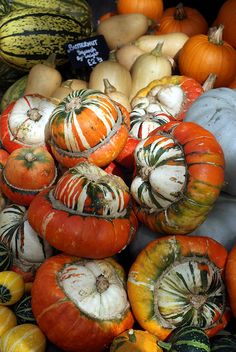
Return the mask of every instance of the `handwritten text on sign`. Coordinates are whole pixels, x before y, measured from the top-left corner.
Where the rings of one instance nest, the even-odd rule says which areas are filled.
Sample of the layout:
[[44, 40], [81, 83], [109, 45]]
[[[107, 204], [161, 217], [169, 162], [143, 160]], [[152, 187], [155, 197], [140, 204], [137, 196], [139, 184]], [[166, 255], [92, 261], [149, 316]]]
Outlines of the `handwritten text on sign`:
[[103, 61], [108, 59], [109, 53], [109, 49], [105, 40], [102, 35], [98, 35], [93, 37], [84, 39], [67, 45], [67, 51], [68, 55], [73, 67], [77, 68], [86, 67], [91, 67], [91, 68], [95, 66], [99, 63]]

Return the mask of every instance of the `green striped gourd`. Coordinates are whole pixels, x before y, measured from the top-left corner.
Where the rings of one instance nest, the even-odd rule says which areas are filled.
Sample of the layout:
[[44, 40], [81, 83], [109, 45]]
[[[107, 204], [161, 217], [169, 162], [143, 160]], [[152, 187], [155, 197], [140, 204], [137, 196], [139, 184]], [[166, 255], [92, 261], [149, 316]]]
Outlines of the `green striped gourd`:
[[10, 270], [11, 267], [13, 262], [13, 255], [11, 250], [9, 246], [5, 243], [1, 241], [0, 244], [0, 271]]
[[10, 12], [11, 6], [9, 1], [7, 0], [1, 0], [0, 3], [0, 18]]
[[12, 308], [17, 320], [18, 325], [19, 324], [30, 323], [35, 323], [36, 321], [32, 311], [31, 300], [31, 295], [25, 293], [18, 302], [14, 304]]
[[6, 108], [11, 102], [15, 101], [24, 95], [24, 93], [27, 81], [28, 75], [24, 75], [24, 76], [20, 78], [11, 85], [4, 93], [1, 100], [0, 105], [0, 112], [3, 112]]
[[210, 339], [211, 347], [211, 352], [236, 352], [236, 335], [224, 330], [222, 330], [216, 335], [212, 338]]
[[0, 88], [1, 92], [5, 92], [13, 83], [24, 75], [24, 72], [21, 71], [23, 70], [19, 70], [15, 69], [7, 64], [7, 63], [1, 60], [1, 56], [0, 59]]
[[45, 61], [51, 53], [56, 53], [56, 65], [60, 65], [68, 61], [65, 46], [69, 43], [87, 37], [91, 34], [91, 26], [81, 25], [81, 21], [67, 14], [61, 14], [54, 10], [37, 8], [29, 8], [13, 11], [1, 19], [0, 26], [0, 58], [5, 61], [10, 65], [16, 68], [24, 70], [28, 70], [35, 64]]
[[92, 15], [91, 8], [86, 0], [49, 0], [51, 1], [45, 0], [11, 0], [11, 11], [22, 9], [33, 8], [40, 8], [51, 9], [61, 13], [67, 14], [77, 18], [81, 23], [81, 25], [87, 26], [91, 25], [91, 19]]
[[210, 342], [208, 337], [205, 332], [201, 329], [196, 327], [186, 326], [182, 326], [182, 327], [174, 329], [166, 342], [160, 341], [159, 340], [158, 345], [164, 349], [164, 351], [175, 352], [210, 352]]

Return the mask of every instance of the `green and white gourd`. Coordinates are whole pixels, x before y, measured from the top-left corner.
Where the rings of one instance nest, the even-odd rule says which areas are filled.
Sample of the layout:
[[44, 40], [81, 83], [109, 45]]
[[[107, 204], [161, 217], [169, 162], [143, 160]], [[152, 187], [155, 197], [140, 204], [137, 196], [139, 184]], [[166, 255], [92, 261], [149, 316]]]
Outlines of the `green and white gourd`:
[[13, 262], [13, 255], [11, 250], [9, 246], [5, 243], [1, 241], [0, 242], [0, 272], [3, 271], [10, 270], [12, 266]]
[[27, 294], [24, 294], [18, 302], [14, 304], [12, 308], [15, 315], [17, 319], [17, 324], [34, 323], [36, 323], [36, 321], [32, 311], [31, 300], [31, 295]]
[[223, 330], [216, 335], [210, 339], [211, 347], [211, 352], [236, 352], [236, 334], [230, 333], [229, 331]]
[[30, 225], [27, 219], [27, 212], [26, 207], [15, 204], [13, 204], [6, 207], [0, 214], [0, 240], [8, 245], [11, 250], [13, 254], [13, 265], [19, 268], [24, 272], [30, 272], [34, 274], [37, 269], [44, 261], [44, 260], [52, 255], [53, 251], [52, 247], [48, 243], [48, 242], [40, 238]]

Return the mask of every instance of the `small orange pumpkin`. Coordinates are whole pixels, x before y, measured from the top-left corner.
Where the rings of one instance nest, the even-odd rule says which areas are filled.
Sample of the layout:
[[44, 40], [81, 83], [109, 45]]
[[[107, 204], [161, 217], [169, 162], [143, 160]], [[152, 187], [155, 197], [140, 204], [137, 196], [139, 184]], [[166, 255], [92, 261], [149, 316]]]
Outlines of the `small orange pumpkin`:
[[236, 1], [234, 0], [226, 0], [222, 5], [219, 11], [216, 19], [214, 23], [214, 25], [224, 24], [224, 28], [223, 39], [236, 48]]
[[163, 11], [163, 0], [128, 0], [130, 1], [124, 0], [118, 0], [117, 3], [117, 10], [119, 14], [136, 13], [141, 13], [150, 18], [154, 20], [157, 20], [161, 18]]
[[190, 37], [194, 35], [203, 33], [203, 34], [207, 33], [208, 27], [208, 23], [204, 17], [197, 9], [185, 6], [180, 2], [176, 7], [172, 7], [168, 8], [164, 11], [159, 23], [157, 34], [161, 34], [177, 32], [182, 32], [186, 34]]
[[223, 25], [220, 25], [218, 28], [214, 27], [211, 28], [208, 35], [200, 34], [193, 36], [185, 43], [180, 52], [178, 61], [180, 73], [193, 78], [202, 84], [206, 80], [210, 73], [213, 73], [217, 75], [214, 87], [228, 86], [233, 80], [236, 75], [236, 51], [229, 43], [222, 41], [223, 29]]

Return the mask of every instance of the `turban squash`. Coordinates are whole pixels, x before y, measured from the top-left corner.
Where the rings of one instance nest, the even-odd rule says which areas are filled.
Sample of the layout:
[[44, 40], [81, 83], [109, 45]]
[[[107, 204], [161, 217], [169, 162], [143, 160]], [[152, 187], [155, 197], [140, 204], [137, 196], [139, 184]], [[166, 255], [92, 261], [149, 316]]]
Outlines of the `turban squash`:
[[228, 254], [224, 246], [209, 237], [199, 236], [175, 236], [171, 235], [159, 238], [148, 244], [139, 254], [129, 270], [127, 287], [129, 300], [135, 317], [142, 328], [155, 335], [161, 340], [166, 339], [175, 328], [188, 325], [203, 329], [209, 337], [214, 335], [226, 326], [230, 318], [230, 311], [227, 302], [224, 280], [224, 271]]
[[199, 226], [206, 218], [208, 214], [218, 197], [224, 181], [224, 157], [222, 149], [212, 134], [197, 124], [188, 122], [179, 122], [169, 122], [151, 133], [148, 138], [141, 141], [137, 146], [135, 150], [136, 170], [136, 174], [131, 184], [131, 191], [132, 195], [135, 200], [134, 207], [135, 212], [139, 220], [152, 230], [160, 233], [173, 234], [186, 234], [191, 232]]
[[92, 258], [101, 258], [111, 256], [117, 253], [125, 247], [132, 240], [137, 228], [137, 220], [133, 212], [131, 204], [131, 198], [128, 187], [120, 177], [115, 175], [109, 174], [97, 166], [87, 161], [84, 161], [71, 168], [61, 176], [56, 185], [41, 192], [30, 205], [28, 212], [28, 220], [32, 227], [41, 237], [46, 239], [52, 246], [71, 255]]
[[117, 103], [113, 102], [109, 97], [100, 91], [89, 89], [84, 89], [71, 92], [54, 110], [51, 115], [49, 128], [50, 132], [50, 142], [52, 153], [61, 165], [69, 168], [75, 166], [80, 160], [87, 160], [100, 167], [106, 166], [117, 157], [127, 141], [129, 129], [129, 115], [126, 109]]

